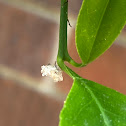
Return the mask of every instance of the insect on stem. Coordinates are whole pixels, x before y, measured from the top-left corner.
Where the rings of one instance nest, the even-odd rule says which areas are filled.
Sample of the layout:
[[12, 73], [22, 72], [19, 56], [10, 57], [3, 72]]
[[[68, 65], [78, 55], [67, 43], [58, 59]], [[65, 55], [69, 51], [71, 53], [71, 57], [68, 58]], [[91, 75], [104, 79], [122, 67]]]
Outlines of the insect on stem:
[[68, 18], [67, 21], [70, 27], [72, 27], [72, 24], [71, 26], [70, 22]]

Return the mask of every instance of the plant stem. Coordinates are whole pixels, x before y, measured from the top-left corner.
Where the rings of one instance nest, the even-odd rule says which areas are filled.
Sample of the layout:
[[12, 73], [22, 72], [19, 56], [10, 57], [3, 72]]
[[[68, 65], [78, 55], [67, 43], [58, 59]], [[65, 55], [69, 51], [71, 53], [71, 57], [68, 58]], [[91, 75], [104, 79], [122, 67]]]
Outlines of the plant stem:
[[60, 24], [59, 39], [59, 44], [58, 57], [59, 57], [63, 60], [65, 60], [65, 55], [69, 54], [68, 53], [67, 48], [67, 24], [68, 10], [68, 4], [67, 0], [61, 0], [61, 4], [60, 17]]
[[60, 68], [65, 72], [71, 77], [74, 79], [74, 78], [78, 76], [78, 77], [80, 76], [75, 73], [69, 68], [64, 64], [64, 61], [72, 62], [74, 63], [68, 53], [67, 48], [67, 28], [68, 12], [68, 1], [66, 0], [61, 0], [61, 4], [60, 19], [60, 24], [59, 39], [59, 47], [57, 59], [57, 62]]
[[67, 29], [68, 13], [68, 0], [61, 0], [61, 4], [60, 17], [60, 24], [59, 39], [59, 47], [57, 59], [57, 62], [59, 66], [62, 70], [65, 70], [64, 63], [64, 61], [67, 61], [74, 66], [79, 67], [83, 66], [83, 64], [79, 64], [77, 63], [69, 56], [67, 48]]
[[65, 57], [69, 56], [67, 49], [67, 25], [68, 11], [68, 1], [66, 0], [61, 0], [61, 4], [60, 15], [60, 24], [59, 39], [59, 47], [57, 59], [57, 62], [60, 68], [69, 75], [69, 71], [67, 69], [66, 65], [64, 63], [65, 59], [66, 60], [68, 59]]

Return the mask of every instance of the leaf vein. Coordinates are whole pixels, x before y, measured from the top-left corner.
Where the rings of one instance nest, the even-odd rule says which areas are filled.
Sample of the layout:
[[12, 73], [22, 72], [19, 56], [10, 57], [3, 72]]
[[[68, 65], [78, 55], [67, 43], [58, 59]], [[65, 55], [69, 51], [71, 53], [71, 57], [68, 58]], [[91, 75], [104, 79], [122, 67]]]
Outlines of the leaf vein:
[[[109, 3], [109, 0], [108, 1], [106, 4], [106, 7], [105, 8], [102, 16], [99, 23], [98, 28], [96, 32], [95, 38], [89, 55], [88, 62], [90, 60], [90, 56], [93, 49], [93, 47], [95, 43], [97, 36], [97, 35], [99, 31], [100, 25], [101, 27], [102, 20], [106, 11], [107, 8]], [[88, 8], [88, 7], [87, 6], [87, 8]]]
[[103, 117], [104, 123], [105, 121], [106, 126], [110, 126], [109, 125], [108, 119], [104, 111], [104, 109], [101, 105], [99, 101], [89, 87], [85, 84], [85, 86], [91, 95], [93, 99], [94, 99], [100, 110]]
[[93, 98], [90, 102], [83, 106], [75, 117], [76, 119], [78, 117], [81, 112], [86, 106], [90, 105], [93, 101]]

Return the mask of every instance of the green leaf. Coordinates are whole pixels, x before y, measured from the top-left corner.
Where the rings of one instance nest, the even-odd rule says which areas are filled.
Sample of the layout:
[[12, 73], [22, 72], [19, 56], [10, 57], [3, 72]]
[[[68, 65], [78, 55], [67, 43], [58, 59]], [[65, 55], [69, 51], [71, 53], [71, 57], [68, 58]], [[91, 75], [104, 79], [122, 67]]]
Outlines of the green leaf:
[[77, 78], [76, 78], [74, 82], [73, 86], [68, 96], [60, 115], [60, 126], [126, 126], [126, 96], [117, 92], [118, 91], [113, 90], [101, 85], [91, 81], [83, 79]]
[[82, 6], [79, 13], [78, 18], [76, 29], [76, 45], [79, 55], [81, 59], [84, 64], [87, 64], [94, 60], [99, 56], [106, 50], [108, 49], [118, 35], [121, 31], [125, 24], [126, 18], [126, 0], [83, 0]]

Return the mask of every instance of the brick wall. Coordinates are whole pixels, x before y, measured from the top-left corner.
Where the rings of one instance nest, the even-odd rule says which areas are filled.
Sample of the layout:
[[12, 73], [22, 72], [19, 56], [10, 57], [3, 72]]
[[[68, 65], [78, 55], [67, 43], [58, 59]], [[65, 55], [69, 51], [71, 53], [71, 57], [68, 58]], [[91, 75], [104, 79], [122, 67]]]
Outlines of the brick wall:
[[[59, 117], [59, 113], [62, 107], [64, 100], [72, 85], [72, 79], [67, 76], [64, 72], [64, 81], [59, 83], [55, 83], [49, 78], [45, 77], [41, 77], [40, 69], [41, 65], [55, 62], [58, 48], [59, 15], [60, 1], [58, 0], [0, 0], [0, 126], [54, 126], [58, 125]], [[74, 68], [71, 66], [77, 73], [85, 78], [92, 80], [117, 90], [125, 94], [126, 94], [126, 85], [125, 87], [126, 79], [126, 30], [124, 29], [114, 45], [98, 59], [84, 68]], [[81, 62], [76, 52], [74, 35], [76, 18], [81, 4], [82, 0], [74, 0], [69, 2], [69, 19], [73, 28], [68, 27], [68, 41], [69, 53], [77, 62]]]

